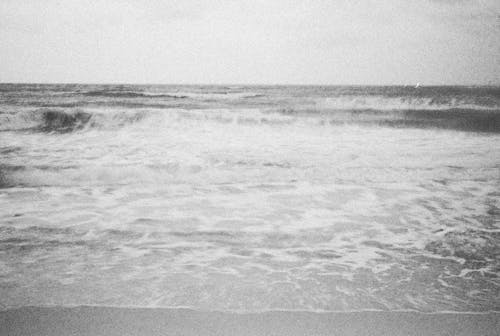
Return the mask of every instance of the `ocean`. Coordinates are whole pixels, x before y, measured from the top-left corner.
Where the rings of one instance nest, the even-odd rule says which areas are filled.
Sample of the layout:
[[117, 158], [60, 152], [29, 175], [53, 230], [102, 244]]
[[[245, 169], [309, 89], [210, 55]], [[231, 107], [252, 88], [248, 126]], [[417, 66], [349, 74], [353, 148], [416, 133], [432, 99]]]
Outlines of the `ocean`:
[[230, 86], [130, 85], [75, 85], [0, 84], [0, 310], [31, 306], [181, 307], [204, 311], [240, 312], [289, 311], [322, 312], [380, 311], [459, 312], [500, 311], [500, 87]]

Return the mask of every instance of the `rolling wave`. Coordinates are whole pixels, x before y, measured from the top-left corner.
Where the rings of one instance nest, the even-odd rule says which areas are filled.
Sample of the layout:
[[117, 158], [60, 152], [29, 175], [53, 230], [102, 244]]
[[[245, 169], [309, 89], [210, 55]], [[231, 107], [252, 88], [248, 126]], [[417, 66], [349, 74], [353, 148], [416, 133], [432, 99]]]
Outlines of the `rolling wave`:
[[47, 109], [38, 110], [13, 114], [4, 114], [0, 115], [0, 131], [23, 131], [32, 130], [44, 132], [69, 132], [83, 128], [88, 123], [91, 118], [92, 114], [81, 110], [77, 110], [73, 111], [69, 110]]
[[110, 128], [121, 127], [127, 124], [134, 123], [145, 118], [146, 114], [144, 111], [124, 111], [112, 113], [96, 112], [88, 110], [76, 109], [37, 109], [37, 110], [12, 114], [0, 114], [0, 131], [25, 131], [65, 133], [92, 128]]
[[0, 131], [30, 131], [52, 133], [63, 133], [93, 129], [115, 129], [142, 122], [149, 121], [144, 127], [154, 129], [180, 121], [215, 122], [224, 124], [281, 126], [290, 125], [315, 126], [337, 126], [350, 124], [364, 126], [391, 127], [399, 128], [442, 129], [476, 132], [500, 133], [500, 114], [496, 111], [465, 109], [433, 110], [426, 109], [420, 110], [348, 110], [344, 111], [296, 108], [274, 109], [206, 109], [190, 110], [174, 108], [166, 109], [76, 109], [72, 108], [62, 109], [42, 109], [21, 112], [0, 114]]

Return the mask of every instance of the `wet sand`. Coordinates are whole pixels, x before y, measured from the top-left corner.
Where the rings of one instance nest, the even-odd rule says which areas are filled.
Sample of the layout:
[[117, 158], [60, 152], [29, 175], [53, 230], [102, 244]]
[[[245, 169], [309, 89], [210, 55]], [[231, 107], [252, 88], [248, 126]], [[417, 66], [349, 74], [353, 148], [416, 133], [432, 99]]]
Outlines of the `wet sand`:
[[284, 312], [274, 312], [243, 314], [195, 311], [187, 309], [113, 308], [99, 307], [49, 308], [28, 307], [0, 312], [0, 335], [18, 336], [23, 335], [48, 335], [52, 336], [67, 335], [142, 335], [302, 335], [354, 335], [358, 336], [395, 335], [444, 335], [491, 336], [498, 335], [500, 328], [500, 313], [474, 314], [464, 314], [448, 313], [428, 314], [413, 312], [358, 312], [336, 313]]

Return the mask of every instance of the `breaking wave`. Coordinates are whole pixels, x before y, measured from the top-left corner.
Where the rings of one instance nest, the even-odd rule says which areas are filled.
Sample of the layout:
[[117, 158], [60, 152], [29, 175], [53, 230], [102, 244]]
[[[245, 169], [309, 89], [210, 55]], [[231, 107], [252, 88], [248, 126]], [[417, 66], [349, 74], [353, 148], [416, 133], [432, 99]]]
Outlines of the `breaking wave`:
[[14, 114], [0, 114], [0, 130], [3, 131], [33, 130], [45, 132], [70, 132], [79, 129], [81, 129], [90, 121], [92, 114], [81, 110], [77, 110], [69, 112], [67, 111], [56, 109], [43, 109], [27, 112], [21, 112]]
[[88, 111], [80, 109], [40, 109], [32, 111], [24, 112], [13, 114], [0, 114], [0, 131], [30, 131], [63, 133], [92, 128], [110, 128], [119, 127], [136, 122], [145, 118], [146, 114], [144, 111], [132, 111], [109, 113]]
[[500, 113], [496, 111], [456, 109], [442, 110], [396, 110], [392, 111], [376, 110], [350, 110], [346, 111], [296, 108], [266, 109], [205, 109], [189, 110], [177, 108], [157, 109], [121, 109], [117, 108], [105, 109], [39, 109], [21, 112], [0, 114], [0, 131], [26, 131], [62, 133], [92, 129], [114, 129], [142, 122], [150, 121], [143, 126], [155, 129], [164, 125], [181, 121], [212, 122], [226, 124], [283, 126], [288, 125], [321, 126], [357, 125], [399, 128], [442, 129], [477, 132], [500, 133]]
[[368, 96], [341, 96], [324, 98], [316, 101], [316, 106], [323, 109], [344, 110], [371, 110], [380, 111], [415, 110], [419, 111], [424, 110], [429, 110], [433, 111], [440, 110], [460, 109], [471, 110], [500, 110], [500, 106], [498, 101], [491, 99], [480, 99], [476, 97], [474, 99], [466, 97], [425, 97], [405, 96], [399, 97], [375, 96]]

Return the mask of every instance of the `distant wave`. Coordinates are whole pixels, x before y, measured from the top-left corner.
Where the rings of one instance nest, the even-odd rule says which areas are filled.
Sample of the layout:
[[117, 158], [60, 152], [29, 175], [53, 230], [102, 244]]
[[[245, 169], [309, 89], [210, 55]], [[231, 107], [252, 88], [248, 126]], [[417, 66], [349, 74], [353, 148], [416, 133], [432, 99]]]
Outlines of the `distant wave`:
[[229, 91], [220, 91], [212, 92], [182, 92], [183, 96], [197, 100], [208, 101], [231, 100], [245, 99], [258, 98], [265, 97], [265, 95], [263, 94], [251, 92]]
[[[93, 91], [88, 91], [81, 93], [83, 96], [90, 97], [122, 98], [135, 98], [162, 99], [176, 100], [181, 99], [189, 99], [195, 101], [209, 102], [218, 101], [230, 101], [242, 99], [250, 99], [267, 97], [266, 95], [258, 93], [248, 92], [219, 91], [215, 92], [190, 92], [192, 91], [167, 93], [155, 92], [131, 91], [107, 90], [95, 90]], [[120, 103], [127, 106], [128, 102], [127, 102]]]
[[131, 91], [121, 91], [99, 90], [95, 90], [93, 91], [89, 91], [82, 93], [84, 96], [99, 97], [122, 98], [162, 98], [179, 99], [183, 99], [188, 97], [185, 95], [178, 95], [158, 93], [154, 93]]

